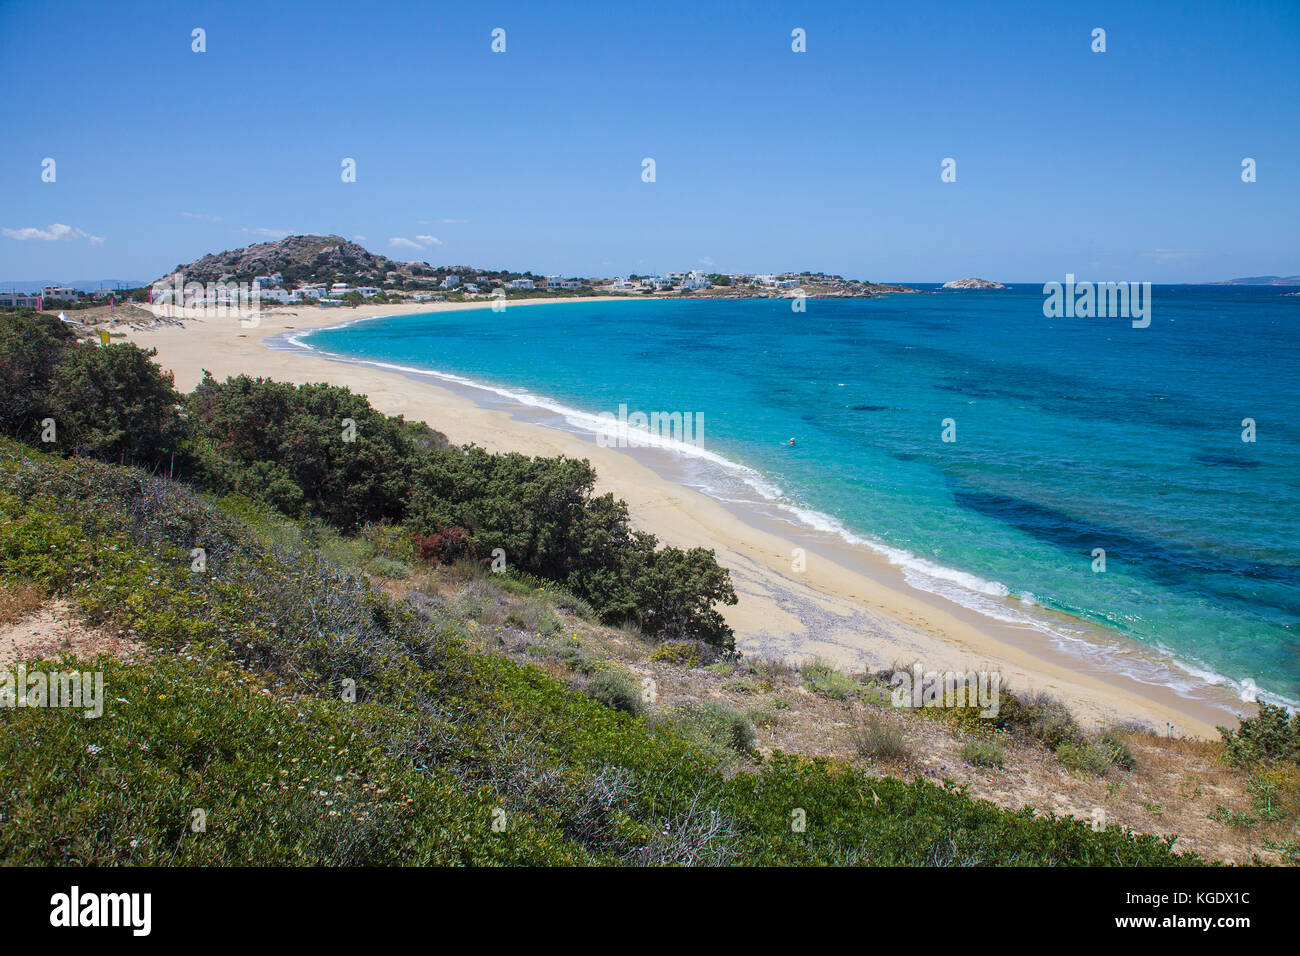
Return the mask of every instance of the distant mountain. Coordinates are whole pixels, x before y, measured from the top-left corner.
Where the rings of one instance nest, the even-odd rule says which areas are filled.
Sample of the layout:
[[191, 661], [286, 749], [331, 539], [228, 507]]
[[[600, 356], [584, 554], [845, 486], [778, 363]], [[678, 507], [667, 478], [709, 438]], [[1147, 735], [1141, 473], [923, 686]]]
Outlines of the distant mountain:
[[482, 275], [500, 280], [529, 274], [476, 269], [470, 266], [433, 266], [420, 262], [401, 262], [370, 252], [362, 246], [337, 235], [299, 235], [204, 256], [188, 264], [179, 264], [172, 272], [182, 272], [185, 282], [205, 283], [218, 281], [251, 282], [255, 276], [280, 273], [285, 287], [291, 288], [303, 283], [336, 282], [402, 289], [434, 288], [446, 275], [458, 275], [462, 280]]
[[1300, 286], [1300, 274], [1287, 277], [1281, 277], [1274, 275], [1262, 276], [1236, 278], [1212, 284], [1219, 285], [1275, 286]]

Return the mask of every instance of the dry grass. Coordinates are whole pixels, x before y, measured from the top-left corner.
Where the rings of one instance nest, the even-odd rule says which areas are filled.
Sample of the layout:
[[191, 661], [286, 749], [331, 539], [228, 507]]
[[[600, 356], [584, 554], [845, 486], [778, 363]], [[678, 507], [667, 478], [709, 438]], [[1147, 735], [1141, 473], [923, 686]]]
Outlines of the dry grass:
[[0, 625], [11, 624], [34, 612], [41, 606], [43, 599], [40, 593], [23, 581], [0, 581]]

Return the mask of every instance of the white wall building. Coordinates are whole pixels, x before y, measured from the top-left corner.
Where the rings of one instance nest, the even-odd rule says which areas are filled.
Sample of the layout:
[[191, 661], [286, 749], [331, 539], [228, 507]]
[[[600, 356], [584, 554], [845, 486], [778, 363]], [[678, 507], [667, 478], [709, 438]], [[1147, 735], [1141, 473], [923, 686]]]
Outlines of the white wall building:
[[682, 280], [681, 288], [684, 290], [694, 290], [711, 288], [712, 284], [706, 274], [698, 270], [693, 270], [689, 275]]
[[459, 275], [447, 275], [442, 281], [439, 287], [445, 289], [452, 289], [459, 285], [461, 281]]
[[528, 278], [521, 278], [510, 281], [510, 288], [518, 289], [531, 290], [535, 288], [533, 280]]
[[42, 295], [46, 298], [73, 301], [79, 298], [79, 293], [73, 288], [69, 286], [46, 286], [42, 291]]

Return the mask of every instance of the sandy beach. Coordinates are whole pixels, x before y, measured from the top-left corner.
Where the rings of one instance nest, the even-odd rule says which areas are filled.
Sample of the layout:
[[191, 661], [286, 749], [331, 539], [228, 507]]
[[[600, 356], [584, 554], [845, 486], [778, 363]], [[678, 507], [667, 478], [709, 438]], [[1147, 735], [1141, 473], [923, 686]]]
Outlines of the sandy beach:
[[[546, 412], [509, 407], [486, 391], [456, 388], [420, 377], [268, 347], [266, 340], [285, 333], [373, 317], [487, 307], [483, 304], [424, 303], [343, 308], [293, 307], [262, 312], [258, 326], [244, 329], [234, 318], [185, 319], [184, 323], [122, 328], [132, 342], [157, 349], [157, 362], [174, 374], [177, 389], [190, 391], [206, 369], [219, 378], [242, 373], [296, 383], [327, 382], [364, 393], [378, 410], [426, 422], [456, 443], [475, 443], [490, 450], [590, 459], [599, 476], [599, 488], [627, 501], [634, 523], [671, 545], [711, 547], [732, 573], [740, 603], [724, 611], [743, 653], [785, 657], [823, 656], [844, 667], [877, 669], [920, 661], [926, 670], [997, 670], [1016, 692], [1046, 692], [1068, 703], [1084, 722], [1136, 721], [1164, 733], [1170, 723], [1175, 735], [1215, 737], [1215, 724], [1234, 724], [1233, 714], [1245, 708], [1225, 691], [1208, 686], [1187, 697], [1053, 646], [1039, 631], [1001, 623], [907, 585], [899, 570], [877, 555], [779, 517], [747, 514], [671, 480], [674, 464], [667, 451], [610, 449], [548, 424]], [[540, 309], [568, 298], [510, 301], [508, 308]], [[806, 552], [806, 569], [795, 570], [794, 549]], [[1121, 653], [1139, 655], [1149, 652], [1135, 644]]]

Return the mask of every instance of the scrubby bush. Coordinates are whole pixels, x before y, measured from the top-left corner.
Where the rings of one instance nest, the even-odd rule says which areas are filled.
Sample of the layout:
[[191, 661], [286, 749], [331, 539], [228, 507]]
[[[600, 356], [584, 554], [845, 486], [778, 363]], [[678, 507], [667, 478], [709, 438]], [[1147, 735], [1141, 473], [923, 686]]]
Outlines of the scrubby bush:
[[52, 315], [24, 311], [13, 313], [0, 313], [0, 433], [27, 441], [37, 441], [42, 419], [55, 415], [55, 400], [50, 387], [57, 367], [75, 340], [69, 327]]
[[960, 749], [960, 754], [963, 760], [975, 766], [984, 767], [1002, 767], [1004, 762], [1004, 753], [1001, 747], [989, 741], [981, 740], [972, 740], [964, 744]]
[[1225, 759], [1238, 765], [1247, 765], [1258, 762], [1279, 762], [1300, 763], [1300, 712], [1289, 716], [1286, 708], [1260, 702], [1258, 715], [1253, 718], [1242, 718], [1238, 729], [1234, 732], [1225, 727], [1217, 727], [1225, 747]]
[[662, 662], [691, 668], [699, 666], [701, 662], [700, 648], [693, 642], [677, 640], [663, 641], [650, 652], [649, 659], [654, 662]]
[[668, 715], [668, 723], [674, 731], [709, 755], [718, 766], [729, 766], [739, 757], [752, 753], [756, 739], [754, 727], [745, 715], [721, 703], [707, 700], [701, 703], [693, 702], [679, 705]]
[[1000, 695], [999, 710], [993, 722], [997, 728], [1055, 751], [1063, 744], [1068, 743], [1078, 747], [1085, 743], [1084, 736], [1073, 715], [1065, 705], [1045, 695], [1038, 695], [1021, 698], [1003, 690]]
[[183, 435], [178, 410], [179, 396], [173, 389], [173, 378], [151, 361], [156, 350], [145, 351], [130, 343], [101, 346], [80, 345], [70, 350], [55, 372], [52, 388], [56, 400], [55, 417], [60, 431], [59, 445], [75, 452], [108, 461], [172, 469]]
[[404, 579], [409, 577], [411, 569], [406, 563], [382, 556], [377, 556], [366, 562], [364, 568], [368, 573], [383, 577], [395, 579]]
[[1099, 734], [1096, 743], [1105, 755], [1108, 763], [1125, 771], [1131, 771], [1136, 765], [1135, 759], [1125, 739], [1123, 729], [1118, 727], [1109, 727]]
[[859, 756], [876, 760], [897, 760], [907, 756], [909, 750], [905, 731], [899, 723], [886, 715], [872, 711], [865, 711], [855, 715], [850, 724], [850, 739]]
[[468, 552], [467, 538], [469, 533], [465, 528], [457, 526], [448, 526], [428, 535], [415, 535], [412, 539], [413, 548], [416, 559], [422, 562], [440, 564], [450, 564], [466, 556]]
[[596, 672], [584, 685], [584, 689], [591, 698], [610, 707], [634, 715], [640, 714], [644, 707], [643, 697], [637, 683], [631, 675], [624, 672], [607, 667]]
[[847, 676], [828, 662], [818, 657], [803, 665], [802, 674], [805, 686], [814, 692], [836, 700], [843, 700], [859, 691], [861, 685]]
[[1057, 745], [1054, 753], [1059, 761], [1071, 771], [1080, 775], [1103, 776], [1110, 770], [1111, 762], [1106, 751], [1092, 742], [1085, 740], [1066, 740]]
[[277, 465], [276, 478], [287, 478], [298, 488], [311, 512], [348, 532], [370, 521], [401, 520], [412, 488], [412, 473], [420, 454], [407, 422], [376, 412], [365, 398], [344, 388], [320, 384], [295, 385], [242, 375], [219, 382], [208, 373], [184, 402], [204, 481], [218, 491], [235, 490], [257, 497], [256, 485], [244, 475], [246, 469]]

